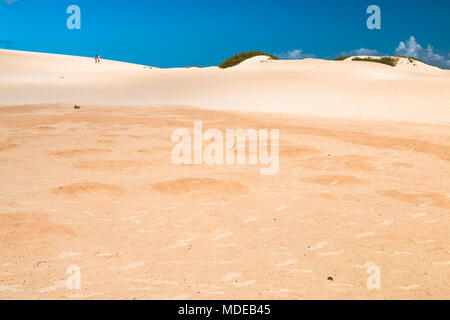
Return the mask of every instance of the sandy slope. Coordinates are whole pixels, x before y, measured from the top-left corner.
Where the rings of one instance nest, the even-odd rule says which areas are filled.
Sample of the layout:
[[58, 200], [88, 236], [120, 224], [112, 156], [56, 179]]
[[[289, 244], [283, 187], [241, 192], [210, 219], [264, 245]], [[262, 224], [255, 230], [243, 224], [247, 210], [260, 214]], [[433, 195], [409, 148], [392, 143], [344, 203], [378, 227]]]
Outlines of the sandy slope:
[[120, 105], [188, 105], [211, 109], [244, 110], [287, 113], [317, 116], [423, 122], [450, 122], [450, 71], [422, 65], [414, 66], [402, 64], [395, 68], [376, 63], [347, 61], [339, 62], [309, 59], [294, 61], [266, 61], [257, 57], [237, 67], [223, 70], [214, 67], [206, 68], [152, 69], [143, 66], [103, 60], [102, 64], [96, 65], [92, 59], [67, 56], [0, 50], [0, 105], [12, 105], [34, 103], [63, 102], [75, 104]]
[[[147, 299], [300, 299], [305, 298], [450, 299], [450, 234], [450, 143], [449, 72], [425, 66], [415, 67], [404, 65], [394, 68], [374, 63], [309, 60], [295, 61], [268, 61], [258, 56], [232, 69], [198, 68], [165, 70], [109, 61], [96, 65], [91, 59], [0, 50], [0, 105], [0, 120], [0, 299], [29, 298], [102, 299], [106, 298]], [[202, 120], [205, 128], [280, 129], [280, 172], [274, 176], [262, 176], [258, 165], [174, 165], [170, 159], [172, 131], [182, 127], [192, 128], [194, 120]], [[81, 269], [81, 290], [67, 289], [67, 267], [75, 265]], [[381, 290], [367, 289], [368, 268], [374, 265], [381, 269]], [[204, 108], [236, 109], [309, 114], [315, 117], [209, 110]], [[205, 109], [176, 106], [193, 104]], [[74, 103], [83, 105], [81, 110], [73, 110]], [[428, 123], [393, 122], [385, 119]], [[346, 117], [364, 118], [369, 120], [342, 119]]]
[[[365, 298], [450, 299], [449, 279], [450, 145], [448, 126], [274, 116], [212, 111], [179, 107], [147, 108], [86, 107], [74, 112], [72, 105], [45, 105], [39, 106], [0, 108], [0, 298], [55, 298], [240, 299]], [[260, 176], [259, 166], [210, 166], [202, 165], [176, 166], [170, 161], [171, 131], [181, 127], [192, 128], [193, 120], [204, 119], [204, 128], [280, 128], [280, 173], [275, 176]], [[82, 290], [69, 290], [64, 283], [71, 276], [65, 272], [70, 265], [80, 266]], [[373, 264], [381, 269], [381, 290], [369, 290], [366, 285], [368, 268]]]

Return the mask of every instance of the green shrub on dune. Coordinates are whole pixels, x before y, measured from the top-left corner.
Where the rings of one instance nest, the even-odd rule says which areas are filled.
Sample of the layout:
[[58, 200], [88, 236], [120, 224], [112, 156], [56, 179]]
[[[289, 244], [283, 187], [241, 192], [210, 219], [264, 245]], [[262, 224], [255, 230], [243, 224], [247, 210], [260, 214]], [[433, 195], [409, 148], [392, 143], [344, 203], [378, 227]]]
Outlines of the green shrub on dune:
[[267, 56], [274, 60], [280, 60], [275, 56], [264, 52], [258, 51], [247, 51], [249, 52], [244, 52], [236, 55], [226, 60], [219, 65], [220, 66], [218, 67], [223, 69], [235, 66], [246, 60], [256, 56]]
[[342, 61], [348, 58], [350, 58], [350, 56], [342, 56], [338, 57], [334, 60], [337, 61]]
[[[394, 67], [399, 63], [401, 57], [402, 58], [407, 59], [410, 64], [415, 64], [416, 61], [421, 62], [428, 65], [428, 63], [415, 57], [405, 56], [397, 55], [399, 56], [393, 56], [371, 57], [361, 57], [357, 56], [352, 58], [351, 60], [354, 61], [358, 61], [373, 62], [385, 64]], [[341, 56], [335, 59], [337, 61], [342, 61], [352, 57], [350, 56]]]
[[397, 64], [399, 60], [399, 58], [397, 57], [390, 57], [386, 56], [384, 57], [364, 57], [366, 58], [359, 57], [355, 57], [351, 60], [354, 61], [360, 61], [373, 62], [385, 64], [390, 66], [395, 67]]
[[414, 63], [412, 62], [417, 61], [428, 65], [428, 63], [420, 59], [410, 56], [404, 56], [398, 55], [398, 57], [403, 58], [409, 59], [407, 60], [411, 63]]

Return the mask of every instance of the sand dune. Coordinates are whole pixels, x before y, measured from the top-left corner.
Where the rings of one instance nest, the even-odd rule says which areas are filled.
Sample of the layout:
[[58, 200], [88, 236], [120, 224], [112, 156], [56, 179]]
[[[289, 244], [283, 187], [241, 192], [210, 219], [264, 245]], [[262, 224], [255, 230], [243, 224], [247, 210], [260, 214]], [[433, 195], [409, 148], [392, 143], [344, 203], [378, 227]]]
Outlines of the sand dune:
[[420, 64], [416, 65], [400, 64], [396, 68], [376, 63], [345, 61], [338, 62], [313, 59], [290, 61], [274, 61], [261, 57], [255, 57], [235, 67], [223, 70], [216, 67], [162, 69], [105, 60], [97, 66], [91, 58], [0, 50], [0, 105], [13, 105], [35, 103], [69, 103], [73, 104], [146, 106], [165, 105], [189, 105], [207, 109], [241, 110], [265, 112], [275, 112], [326, 117], [444, 123], [450, 122], [450, 71]]
[[[105, 60], [99, 65], [86, 58], [0, 50], [0, 235], [0, 299], [396, 299], [447, 299], [450, 295], [449, 211], [450, 207], [450, 143], [449, 72], [424, 65], [402, 64], [395, 68], [376, 63], [347, 61], [338, 62], [309, 59], [298, 61], [273, 61], [257, 56], [231, 69], [206, 68], [161, 69]], [[253, 128], [278, 128], [280, 133], [279, 174], [263, 177], [257, 165], [176, 165], [171, 161], [172, 131], [192, 127], [195, 120], [203, 120], [204, 129]], [[72, 267], [80, 268], [81, 288], [66, 286]], [[371, 290], [367, 284], [372, 268], [381, 270], [379, 290]], [[74, 111], [73, 104], [83, 105]]]

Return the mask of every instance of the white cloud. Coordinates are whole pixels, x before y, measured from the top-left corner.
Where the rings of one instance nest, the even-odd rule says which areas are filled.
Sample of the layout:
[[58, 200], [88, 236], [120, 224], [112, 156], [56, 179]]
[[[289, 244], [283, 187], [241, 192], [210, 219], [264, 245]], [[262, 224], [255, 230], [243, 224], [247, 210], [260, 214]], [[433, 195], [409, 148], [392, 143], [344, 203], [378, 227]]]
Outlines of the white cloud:
[[4, 0], [7, 4], [11, 4], [20, 1], [18, 0]]
[[425, 49], [420, 45], [412, 35], [406, 42], [401, 41], [395, 51], [397, 55], [409, 56], [417, 58], [422, 60], [432, 65], [435, 65], [443, 68], [450, 69], [450, 54], [447, 55], [447, 57], [435, 53], [433, 47], [429, 44]]
[[378, 56], [382, 55], [378, 50], [368, 49], [363, 47], [358, 49], [346, 52], [342, 52], [341, 55], [344, 56]]
[[313, 54], [309, 54], [305, 53], [304, 54], [302, 49], [296, 49], [283, 53], [277, 54], [275, 55], [281, 59], [296, 59], [311, 58], [315, 58], [315, 55]]

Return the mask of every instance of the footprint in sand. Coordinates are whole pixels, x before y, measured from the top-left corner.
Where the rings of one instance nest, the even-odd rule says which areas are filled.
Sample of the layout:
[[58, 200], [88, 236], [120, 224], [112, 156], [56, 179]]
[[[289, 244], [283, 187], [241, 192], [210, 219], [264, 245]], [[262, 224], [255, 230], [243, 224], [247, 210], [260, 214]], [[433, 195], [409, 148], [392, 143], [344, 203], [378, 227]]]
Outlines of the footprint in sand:
[[233, 283], [233, 286], [238, 287], [243, 287], [252, 285], [256, 283], [256, 280], [248, 280], [250, 281], [241, 282], [243, 283], [237, 282]]
[[429, 240], [421, 241], [417, 241], [417, 243], [422, 244], [430, 244], [435, 243], [435, 240], [427, 239]]
[[276, 266], [277, 267], [282, 267], [287, 266], [294, 265], [298, 263], [298, 260], [296, 259], [292, 259], [294, 260], [289, 260], [281, 263], [277, 263]]
[[151, 283], [148, 280], [144, 279], [127, 279], [130, 281], [134, 283], [147, 284]]
[[365, 269], [373, 265], [376, 265], [372, 262], [371, 261], [367, 262], [363, 265], [361, 265], [357, 264], [356, 267], [359, 268], [363, 268]]
[[153, 285], [167, 285], [178, 286], [178, 282], [173, 281], [157, 280], [159, 281], [155, 281], [154, 280]]
[[323, 241], [321, 242], [320, 242], [314, 246], [307, 249], [310, 251], [315, 250], [316, 250], [320, 249], [328, 245], [330, 243], [327, 241]]
[[98, 296], [104, 295], [104, 293], [102, 292], [97, 292], [99, 293], [94, 293], [86, 295], [83, 295], [79, 294], [67, 296], [68, 298], [73, 299], [87, 299], [92, 298]]
[[242, 275], [242, 273], [236, 272], [232, 272], [234, 273], [229, 273], [224, 276], [221, 280], [223, 282], [227, 282], [232, 281], [241, 277]]
[[421, 217], [427, 216], [427, 213], [418, 213], [416, 214], [411, 214], [410, 217], [414, 219]]
[[341, 255], [344, 251], [340, 250], [340, 251], [331, 252], [319, 253], [316, 255], [325, 256], [337, 256]]
[[132, 263], [128, 265], [121, 267], [121, 270], [128, 270], [137, 268], [141, 267], [145, 265], [145, 261], [141, 261], [133, 263]]
[[349, 185], [353, 185], [368, 184], [368, 182], [362, 179], [356, 177], [350, 176], [329, 176], [323, 175], [325, 176], [310, 177], [302, 179], [304, 181], [322, 185], [333, 186]]
[[106, 184], [95, 182], [84, 182], [80, 183], [77, 183], [65, 185], [59, 187], [54, 189], [53, 192], [54, 194], [72, 196], [76, 196], [82, 194], [87, 194], [97, 192], [103, 192], [107, 194], [116, 196], [120, 194], [124, 193], [124, 189], [122, 187], [114, 185]]
[[445, 261], [447, 262], [434, 262], [431, 264], [436, 265], [442, 265], [442, 266], [446, 265], [450, 265], [450, 261]]
[[334, 284], [330, 284], [331, 286], [336, 287], [345, 287], [343, 288], [349, 287], [347, 288], [353, 287], [352, 285], [348, 284], [344, 284], [332, 283]]
[[215, 244], [215, 246], [220, 247], [237, 247], [238, 245], [233, 243], [231, 244]]
[[218, 202], [208, 202], [210, 203], [205, 203], [201, 205], [203, 206], [214, 206], [218, 205]]
[[186, 300], [190, 299], [190, 295], [186, 294], [182, 294], [178, 295], [172, 298], [172, 300]]
[[149, 291], [155, 288], [149, 287], [143, 287], [141, 288], [128, 288], [127, 291]]
[[190, 244], [187, 242], [181, 241], [177, 241], [175, 244], [167, 247], [155, 250], [156, 252], [159, 251], [164, 251], [174, 249], [181, 247], [186, 247]]
[[97, 160], [93, 161], [81, 161], [73, 166], [78, 169], [101, 170], [109, 170], [118, 171], [126, 169], [151, 167], [152, 163], [148, 161], [142, 160]]
[[51, 152], [51, 155], [69, 158], [74, 157], [80, 155], [90, 154], [105, 153], [111, 152], [113, 150], [107, 149], [76, 149], [72, 150], [68, 150]]
[[191, 238], [185, 239], [177, 240], [175, 244], [174, 245], [159, 249], [155, 250], [158, 251], [162, 251], [174, 249], [180, 247], [184, 247], [188, 246], [191, 241], [195, 240], [196, 237], [195, 234], [189, 233], [183, 233]]
[[369, 237], [375, 235], [375, 233], [373, 232], [367, 232], [369, 233], [358, 234], [354, 237], [358, 238], [362, 238]]
[[219, 295], [221, 296], [225, 294], [224, 292], [220, 291], [203, 291], [202, 293], [209, 295]]
[[247, 187], [236, 182], [232, 181], [220, 180], [205, 178], [184, 178], [175, 180], [159, 182], [152, 185], [152, 189], [162, 193], [177, 195], [189, 194], [190, 193], [214, 195], [233, 194], [241, 194], [247, 190]]
[[161, 211], [170, 211], [178, 209], [178, 207], [176, 206], [171, 206], [173, 207], [163, 208], [162, 207]]
[[220, 289], [222, 288], [219, 286], [207, 284], [199, 284], [199, 287], [204, 288]]
[[395, 288], [395, 289], [404, 290], [412, 290], [420, 287], [418, 286], [420, 285], [410, 285], [408, 286], [400, 286]]
[[84, 254], [81, 252], [64, 252], [58, 255], [58, 259], [65, 259], [74, 257]]
[[220, 234], [215, 237], [210, 240], [212, 241], [216, 241], [221, 239], [224, 238], [233, 236], [233, 232], [229, 232], [221, 234]]
[[245, 223], [248, 223], [253, 222], [259, 220], [259, 218], [257, 217], [251, 217], [242, 221]]
[[284, 255], [288, 256], [291, 254], [287, 252], [275, 252], [272, 254], [277, 255]]
[[16, 285], [13, 285], [15, 286], [0, 286], [0, 292], [22, 292], [23, 290], [16, 288], [20, 286]]
[[55, 291], [62, 288], [67, 288], [66, 281], [60, 281], [58, 282], [52, 286], [45, 288], [41, 290], [40, 291], [41, 294], [47, 294], [47, 293]]
[[136, 219], [139, 217], [137, 216], [132, 216], [130, 217], [122, 218], [121, 221], [129, 221], [135, 223], [137, 225], [141, 224], [140, 223], [140, 220]]
[[119, 257], [119, 254], [115, 253], [96, 253], [96, 256], [101, 257], [110, 258], [115, 257]]
[[392, 220], [385, 220], [379, 225], [388, 226], [390, 225], [393, 224], [394, 221]]
[[155, 230], [140, 230], [137, 232], [142, 233], [155, 233]]
[[298, 269], [299, 272], [311, 274], [314, 273], [314, 270], [308, 269]]
[[278, 227], [272, 227], [270, 228], [263, 228], [259, 229], [259, 232], [268, 232], [278, 230]]
[[404, 251], [406, 252], [403, 252], [397, 251], [392, 254], [397, 255], [414, 255], [414, 253], [408, 252]]

